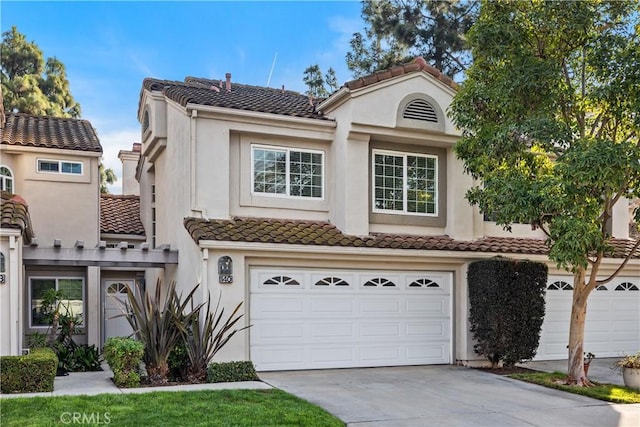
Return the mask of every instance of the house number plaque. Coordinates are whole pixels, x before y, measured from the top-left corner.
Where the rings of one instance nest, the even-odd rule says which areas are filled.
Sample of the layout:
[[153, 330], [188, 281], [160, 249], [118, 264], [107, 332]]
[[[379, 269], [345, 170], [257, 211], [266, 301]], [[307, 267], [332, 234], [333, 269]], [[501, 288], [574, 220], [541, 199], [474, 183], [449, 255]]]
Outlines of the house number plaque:
[[232, 259], [228, 256], [223, 256], [218, 259], [218, 267], [219, 283], [228, 284], [233, 283], [233, 264]]

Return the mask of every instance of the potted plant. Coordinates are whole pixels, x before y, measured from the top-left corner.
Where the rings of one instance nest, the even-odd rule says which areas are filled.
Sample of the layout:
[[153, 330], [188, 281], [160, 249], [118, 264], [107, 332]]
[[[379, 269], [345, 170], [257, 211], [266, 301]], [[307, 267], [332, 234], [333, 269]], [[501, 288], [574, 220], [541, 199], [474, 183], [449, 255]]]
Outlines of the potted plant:
[[585, 352], [584, 355], [584, 368], [585, 376], [589, 375], [588, 374], [589, 367], [591, 362], [595, 357], [595, 354], [594, 354], [590, 352]]
[[622, 371], [623, 379], [625, 386], [636, 389], [640, 389], [640, 351], [634, 355], [625, 355], [619, 360], [615, 363], [615, 367], [620, 369]]

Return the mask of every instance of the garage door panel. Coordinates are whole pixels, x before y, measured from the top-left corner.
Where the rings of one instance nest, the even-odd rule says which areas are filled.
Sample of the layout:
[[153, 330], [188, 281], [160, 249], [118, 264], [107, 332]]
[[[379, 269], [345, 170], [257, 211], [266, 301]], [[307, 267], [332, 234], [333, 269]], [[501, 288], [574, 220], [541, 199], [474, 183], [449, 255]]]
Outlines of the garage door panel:
[[408, 345], [406, 348], [406, 359], [409, 361], [422, 361], [427, 360], [427, 363], [440, 363], [441, 360], [446, 357], [448, 350], [447, 343], [437, 343], [433, 344], [424, 344]]
[[400, 336], [401, 327], [400, 322], [380, 322], [360, 321], [359, 330], [360, 337], [366, 340], [373, 338], [381, 338], [388, 339], [389, 337], [396, 338]]
[[351, 340], [355, 335], [355, 325], [351, 324], [348, 322], [333, 323], [321, 322], [314, 322], [309, 324], [310, 336], [312, 338], [312, 342], [317, 342], [318, 339], [341, 340]]
[[353, 301], [349, 298], [344, 298], [336, 297], [330, 298], [313, 296], [315, 297], [310, 301], [312, 313], [329, 314], [334, 313], [342, 315], [346, 313], [353, 313], [355, 308]]
[[424, 296], [408, 298], [405, 302], [405, 312], [418, 315], [433, 316], [440, 317], [449, 315], [449, 296], [443, 296], [435, 295], [433, 296]]
[[[250, 346], [251, 358], [259, 370], [310, 369], [401, 365], [433, 363], [449, 363], [451, 359], [451, 273], [407, 273], [383, 271], [362, 271], [298, 269], [287, 271], [271, 268], [251, 268], [249, 321], [254, 325], [250, 331]], [[261, 280], [276, 284], [269, 287], [254, 282]], [[287, 284], [293, 280], [300, 282], [295, 288]], [[284, 353], [287, 357], [277, 360]]]
[[386, 364], [391, 363], [392, 365], [395, 361], [400, 360], [401, 348], [397, 345], [389, 344], [391, 345], [379, 345], [371, 346], [365, 345], [359, 346], [360, 361], [365, 362], [376, 362], [379, 364]]
[[443, 321], [419, 322], [408, 322], [406, 326], [406, 336], [410, 337], [427, 339], [432, 340], [449, 340], [450, 334], [448, 322], [441, 320]]
[[279, 318], [284, 314], [289, 313], [299, 314], [305, 312], [305, 300], [301, 297], [280, 297], [280, 298], [268, 296], [252, 301], [252, 305], [255, 305], [255, 313], [260, 313], [260, 318], [269, 318], [275, 316]]
[[400, 312], [400, 303], [399, 298], [389, 297], [374, 298], [366, 297], [359, 300], [359, 313], [365, 314], [386, 315], [391, 313], [396, 314]]
[[640, 302], [640, 298], [633, 298], [633, 293], [629, 292], [627, 298], [621, 297], [616, 296], [611, 302], [611, 309], [620, 312], [625, 312], [634, 314], [638, 314], [640, 310], [638, 303]]

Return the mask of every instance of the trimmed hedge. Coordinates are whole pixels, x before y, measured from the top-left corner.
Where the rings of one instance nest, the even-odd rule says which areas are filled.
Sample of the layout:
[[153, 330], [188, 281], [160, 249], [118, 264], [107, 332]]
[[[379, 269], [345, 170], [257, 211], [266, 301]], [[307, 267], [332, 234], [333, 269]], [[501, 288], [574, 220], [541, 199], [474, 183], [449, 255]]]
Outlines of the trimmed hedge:
[[471, 263], [468, 270], [468, 281], [470, 308], [469, 320], [473, 337], [477, 342], [474, 346], [475, 353], [485, 356], [496, 366], [501, 360], [505, 366], [511, 366], [519, 362], [531, 359], [535, 356], [539, 343], [540, 334], [545, 312], [545, 296], [548, 268], [544, 263], [512, 260], [505, 258], [495, 258]]
[[23, 356], [4, 356], [0, 357], [0, 393], [17, 393], [50, 392], [54, 390], [54, 381], [58, 364], [58, 359], [55, 353], [49, 348], [39, 348], [31, 351], [30, 354]]
[[114, 374], [114, 383], [119, 387], [128, 388], [140, 386], [140, 379], [139, 368], [144, 352], [144, 343], [131, 338], [119, 337], [111, 337], [105, 342], [104, 351], [104, 357]]
[[208, 366], [207, 373], [207, 383], [228, 382], [251, 381], [259, 381], [259, 378], [251, 361], [233, 361], [229, 362], [212, 363]]

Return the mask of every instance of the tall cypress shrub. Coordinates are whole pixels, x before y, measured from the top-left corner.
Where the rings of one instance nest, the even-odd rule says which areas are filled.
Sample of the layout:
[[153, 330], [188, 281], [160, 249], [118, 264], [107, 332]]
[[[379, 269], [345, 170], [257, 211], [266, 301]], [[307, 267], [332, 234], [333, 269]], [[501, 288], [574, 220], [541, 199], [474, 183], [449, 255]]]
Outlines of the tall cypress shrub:
[[548, 269], [544, 263], [512, 260], [504, 258], [495, 258], [471, 263], [468, 270], [468, 283], [470, 306], [470, 320], [472, 336], [476, 342], [473, 349], [476, 353], [487, 357], [495, 368], [501, 360], [504, 366], [511, 366], [519, 362], [532, 359], [535, 355], [539, 344], [540, 333], [545, 311], [545, 297]]

